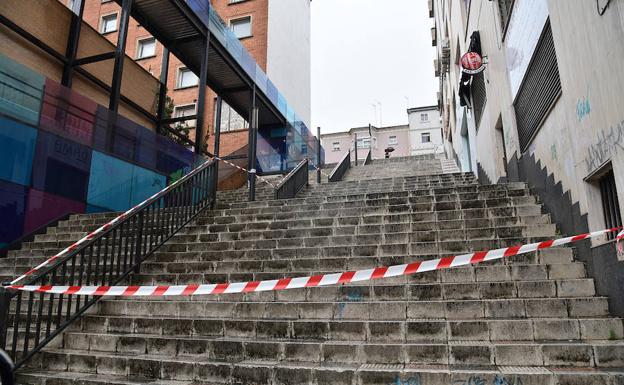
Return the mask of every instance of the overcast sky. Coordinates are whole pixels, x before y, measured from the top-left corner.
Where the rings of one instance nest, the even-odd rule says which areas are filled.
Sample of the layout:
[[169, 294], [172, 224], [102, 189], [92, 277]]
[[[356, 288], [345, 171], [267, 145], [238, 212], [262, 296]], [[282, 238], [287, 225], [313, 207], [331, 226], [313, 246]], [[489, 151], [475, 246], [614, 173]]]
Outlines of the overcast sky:
[[380, 108], [377, 104], [377, 117], [372, 104], [381, 103], [381, 117], [383, 126], [406, 124], [408, 101], [410, 107], [435, 104], [438, 82], [434, 75], [433, 60], [435, 56], [435, 48], [431, 46], [431, 30], [433, 19], [428, 18], [427, 0], [312, 0], [312, 127], [320, 126], [323, 133], [342, 131], [354, 127], [380, 123]]

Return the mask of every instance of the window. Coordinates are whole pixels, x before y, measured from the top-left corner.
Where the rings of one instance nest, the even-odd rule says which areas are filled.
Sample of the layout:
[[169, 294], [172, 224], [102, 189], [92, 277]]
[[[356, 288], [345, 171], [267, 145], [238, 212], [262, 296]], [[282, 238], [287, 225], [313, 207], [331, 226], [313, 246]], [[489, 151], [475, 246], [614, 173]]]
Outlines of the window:
[[[238, 130], [245, 130], [248, 126], [248, 122], [230, 106], [224, 101], [222, 101], [220, 131], [223, 132]], [[217, 100], [215, 97], [214, 102], [214, 109], [215, 113], [214, 116], [216, 125]]]
[[388, 145], [397, 145], [398, 143], [397, 136], [395, 135], [391, 135], [393, 136], [389, 136]]
[[178, 70], [178, 74], [176, 84], [176, 89], [192, 87], [198, 85], [198, 77], [193, 73], [185, 67], [183, 67]]
[[332, 145], [332, 150], [335, 151], [340, 151], [340, 143], [338, 142], [333, 142]]
[[358, 148], [370, 148], [370, 138], [363, 138], [357, 140], [357, 144]]
[[117, 30], [117, 15], [116, 13], [114, 14], [106, 15], [101, 17], [100, 32], [103, 34], [114, 32]]
[[421, 122], [428, 122], [429, 120], [428, 113], [421, 113]]
[[430, 143], [431, 141], [430, 133], [422, 133], [421, 136], [421, 143]]
[[[620, 209], [613, 170], [612, 169], [599, 179], [599, 185], [602, 199], [603, 211], [606, 228], [622, 227], [622, 219], [620, 213]], [[615, 239], [615, 233], [610, 233], [607, 239]]]
[[80, 10], [80, 1], [76, 0], [68, 0], [68, 7], [73, 13], [78, 14], [79, 14]]
[[514, 107], [516, 113], [517, 127], [521, 151], [525, 151], [538, 131], [544, 119], [561, 95], [562, 90], [550, 21], [547, 21], [536, 47], [515, 100]]
[[137, 59], [140, 59], [152, 57], [156, 55], [156, 42], [155, 38], [144, 39], [139, 41], [137, 47]]
[[[192, 116], [196, 114], [196, 108], [194, 103], [189, 105], [179, 106], [175, 106], [173, 116], [174, 118]], [[196, 122], [193, 118], [193, 120], [188, 120], [176, 123], [176, 126], [181, 126], [185, 125], [189, 127], [196, 127]]]
[[230, 27], [236, 37], [240, 39], [252, 36], [251, 16], [247, 16], [242, 18], [230, 20]]

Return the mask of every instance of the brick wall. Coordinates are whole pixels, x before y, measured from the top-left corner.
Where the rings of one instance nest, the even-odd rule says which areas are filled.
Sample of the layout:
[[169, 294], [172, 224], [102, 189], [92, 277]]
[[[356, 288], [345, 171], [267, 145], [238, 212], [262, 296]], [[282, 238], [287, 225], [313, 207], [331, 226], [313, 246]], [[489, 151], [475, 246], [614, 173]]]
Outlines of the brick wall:
[[[252, 37], [240, 39], [242, 43], [261, 68], [266, 71], [267, 65], [268, 17], [268, 0], [251, 0], [230, 4], [230, 0], [213, 0], [212, 5], [224, 21], [228, 22], [232, 19], [247, 16], [252, 16]], [[179, 68], [183, 66], [181, 62], [173, 56], [170, 57], [167, 86], [169, 95], [177, 106], [192, 104], [196, 103], [198, 96], [198, 87], [193, 87], [182, 89], [176, 89], [176, 82]], [[86, 0], [83, 19], [94, 28], [99, 31], [102, 16], [120, 12], [120, 7], [114, 1], [104, 2], [100, 0]], [[225, 155], [247, 144], [247, 132], [247, 130], [221, 134], [221, 154]], [[135, 21], [131, 20], [128, 36], [126, 53], [133, 58], [137, 57], [138, 40], [151, 37], [149, 33]], [[215, 142], [211, 139], [214, 128], [214, 101], [217, 95], [208, 88], [206, 103], [206, 117], [204, 127], [204, 131], [208, 137], [209, 149], [213, 148]], [[156, 53], [154, 57], [137, 60], [136, 62], [156, 77], [160, 76], [163, 46], [157, 42], [156, 47]], [[117, 43], [117, 31], [103, 35], [111, 42]], [[191, 131], [191, 139], [195, 141], [195, 132]], [[68, 0], [59, 0], [66, 4]]]

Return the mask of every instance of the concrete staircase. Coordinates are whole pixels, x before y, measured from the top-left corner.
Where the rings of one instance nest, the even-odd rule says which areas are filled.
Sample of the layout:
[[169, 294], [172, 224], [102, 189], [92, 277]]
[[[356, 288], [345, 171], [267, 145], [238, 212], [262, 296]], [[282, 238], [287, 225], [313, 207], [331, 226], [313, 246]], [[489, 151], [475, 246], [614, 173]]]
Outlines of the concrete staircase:
[[[584, 265], [575, 261], [573, 248], [559, 248], [478, 265], [411, 276], [321, 288], [187, 298], [105, 299], [18, 372], [19, 384], [441, 384], [457, 385], [600, 384], [624, 384], [623, 320], [609, 316], [607, 299], [596, 295], [593, 280], [587, 278]], [[221, 193], [218, 209], [204, 213], [160, 249], [130, 281], [136, 285], [202, 283], [274, 279], [391, 265], [557, 237], [556, 228], [523, 183], [479, 186], [472, 174], [442, 174], [439, 160], [420, 157], [374, 161], [372, 165], [352, 168], [341, 183], [310, 184], [295, 200], [271, 201], [271, 189], [263, 185], [256, 202], [245, 202], [245, 190]], [[74, 216], [0, 261], [0, 272], [5, 278], [23, 271], [113, 216], [109, 214]]]

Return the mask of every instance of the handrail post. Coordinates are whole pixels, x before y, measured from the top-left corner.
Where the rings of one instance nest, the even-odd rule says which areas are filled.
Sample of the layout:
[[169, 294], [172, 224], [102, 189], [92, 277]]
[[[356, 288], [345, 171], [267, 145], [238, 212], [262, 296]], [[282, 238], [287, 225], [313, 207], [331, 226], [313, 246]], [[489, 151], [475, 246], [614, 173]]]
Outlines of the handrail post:
[[358, 164], [358, 154], [357, 147], [358, 149], [357, 137], [357, 133], [354, 133], [355, 142], [354, 146], [355, 150], [354, 149], [355, 155], [355, 166], [359, 165]]
[[[0, 286], [0, 325], [8, 325], [11, 296], [8, 290]], [[6, 346], [6, 339], [7, 327], [0, 327], [0, 349], [4, 349]]]
[[135, 231], [137, 232], [136, 245], [135, 257], [133, 262], [135, 266], [134, 271], [135, 274], [140, 274], [140, 265], [143, 241], [142, 240], [143, 236], [144, 224], [144, 212], [140, 211], [137, 216], [138, 220], [138, 227]]
[[317, 153], [317, 183], [321, 185], [321, 128], [317, 126], [317, 136], [318, 140]]
[[254, 84], [251, 94], [251, 103], [252, 107], [250, 111], [248, 141], [248, 166], [249, 172], [248, 177], [249, 197], [249, 201], [255, 201], [255, 197], [256, 193], [255, 189], [256, 181], [256, 148], [257, 142], [258, 120], [258, 108], [256, 105], [256, 90]]
[[[218, 95], [216, 101], [216, 114], [215, 118], [214, 141], [214, 155], [219, 158], [220, 155], [220, 136], [222, 111], [222, 99], [220, 95]], [[217, 201], [218, 180], [218, 176], [219, 160], [215, 158], [214, 161], [214, 167], [212, 175], [212, 180], [213, 178], [211, 189], [212, 198], [211, 209], [215, 208]]]
[[14, 374], [15, 366], [6, 352], [0, 348], [0, 384], [5, 385], [14, 385]]

